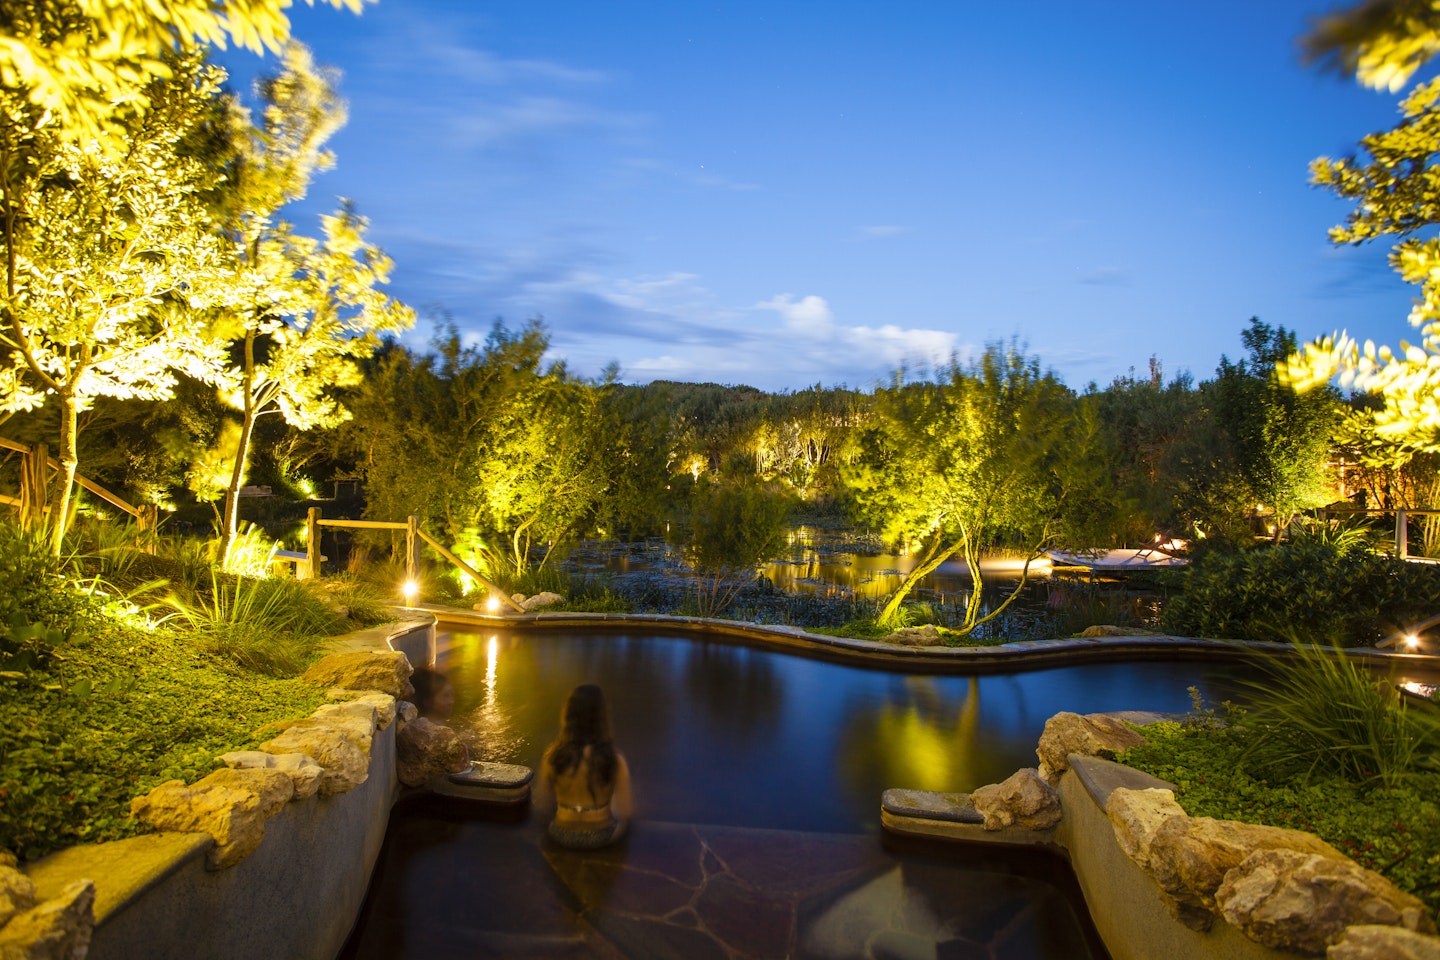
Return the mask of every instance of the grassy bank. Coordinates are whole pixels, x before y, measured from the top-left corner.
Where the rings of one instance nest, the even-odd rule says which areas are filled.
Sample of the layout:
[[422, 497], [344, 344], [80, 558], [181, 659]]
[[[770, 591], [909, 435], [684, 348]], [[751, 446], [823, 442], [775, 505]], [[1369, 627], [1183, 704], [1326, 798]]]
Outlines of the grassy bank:
[[[0, 524], [0, 580], [8, 588], [0, 597], [0, 845], [26, 861], [75, 843], [119, 839], [144, 829], [128, 817], [130, 799], [171, 778], [193, 782], [216, 768], [218, 754], [254, 746], [273, 735], [272, 724], [308, 714], [323, 701], [323, 691], [297, 676], [320, 655], [324, 637], [374, 620], [381, 606], [344, 608], [333, 601], [351, 588], [314, 588], [287, 581], [251, 581], [204, 572], [197, 582], [166, 556], [117, 559], [79, 553], [52, 558], [39, 538]], [[168, 572], [174, 579], [133, 583], [140, 573]], [[118, 575], [119, 583], [99, 577], [101, 566]]]

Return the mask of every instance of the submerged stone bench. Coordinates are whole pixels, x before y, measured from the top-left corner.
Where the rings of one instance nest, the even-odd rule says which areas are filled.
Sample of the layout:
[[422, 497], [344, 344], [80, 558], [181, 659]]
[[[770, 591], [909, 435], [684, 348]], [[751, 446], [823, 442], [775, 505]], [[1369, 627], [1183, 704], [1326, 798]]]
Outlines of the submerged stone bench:
[[444, 796], [496, 804], [519, 804], [529, 799], [534, 774], [532, 769], [522, 765], [495, 762], [473, 761], [466, 770], [450, 774], [429, 784], [430, 791]]

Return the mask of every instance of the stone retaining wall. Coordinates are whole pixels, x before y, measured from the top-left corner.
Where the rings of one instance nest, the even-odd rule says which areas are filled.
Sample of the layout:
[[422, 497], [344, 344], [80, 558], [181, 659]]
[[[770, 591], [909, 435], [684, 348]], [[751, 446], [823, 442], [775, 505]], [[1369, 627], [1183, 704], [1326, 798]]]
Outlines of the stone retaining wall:
[[[344, 771], [351, 780], [330, 790], [322, 783], [263, 817], [263, 841], [235, 863], [216, 870], [217, 840], [195, 827], [178, 827], [121, 841], [69, 848], [26, 867], [39, 903], [57, 898], [80, 880], [94, 884], [94, 922], [87, 955], [94, 960], [189, 960], [204, 957], [268, 960], [331, 960], [340, 951], [359, 914], [399, 789], [396, 771], [397, 720], [392, 690], [365, 698], [377, 705], [368, 741], [368, 769]], [[390, 654], [391, 648], [433, 649], [435, 623], [428, 617], [339, 637], [333, 647], [351, 657], [369, 651]], [[354, 718], [346, 708], [330, 706], [290, 729], [317, 738], [315, 749], [323, 753], [323, 737], [354, 740]], [[304, 774], [336, 775], [338, 759], [316, 757], [308, 771], [287, 771], [298, 786]], [[237, 766], [264, 765], [264, 754], [238, 756]], [[222, 826], [245, 815], [238, 803]], [[348, 734], [335, 725], [352, 724]]]
[[[1095, 926], [1115, 960], [1212, 960], [1220, 957], [1237, 960], [1294, 960], [1296, 954], [1277, 951], [1251, 940], [1230, 924], [1220, 921], [1202, 934], [1176, 921], [1167, 908], [1157, 881], [1122, 850], [1104, 808], [1108, 795], [1095, 779], [1082, 777], [1088, 757], [1082, 759], [1061, 777], [1059, 787], [1064, 816], [1054, 833], [1054, 841], [1066, 848]], [[1096, 767], [1107, 761], [1093, 761]]]

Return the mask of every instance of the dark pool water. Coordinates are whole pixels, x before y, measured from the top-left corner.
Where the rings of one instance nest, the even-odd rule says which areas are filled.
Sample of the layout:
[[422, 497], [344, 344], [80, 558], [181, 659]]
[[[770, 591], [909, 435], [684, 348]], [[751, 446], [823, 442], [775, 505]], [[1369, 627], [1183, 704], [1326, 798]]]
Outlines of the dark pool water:
[[630, 761], [636, 792], [636, 820], [620, 845], [590, 853], [561, 850], [543, 840], [540, 820], [527, 807], [500, 809], [444, 798], [415, 798], [396, 807], [362, 916], [342, 956], [351, 960], [480, 957], [809, 958], [868, 960], [896, 957], [1106, 960], [1068, 867], [1055, 857], [979, 845], [922, 842], [886, 836], [879, 829], [879, 796], [888, 786], [964, 792], [1036, 763], [1034, 747], [1046, 719], [1058, 711], [1146, 710], [1183, 712], [1193, 684], [1211, 701], [1228, 694], [1220, 670], [1199, 662], [1100, 664], [979, 677], [918, 675], [869, 670], [691, 636], [602, 633], [497, 632], [441, 636], [434, 665], [454, 681], [458, 705], [453, 720], [480, 758], [535, 765], [556, 728], [563, 699], [577, 683], [599, 683], [610, 695], [617, 742]]
[[1046, 719], [1060, 711], [1149, 710], [1181, 713], [1191, 706], [1187, 688], [1193, 685], [1211, 702], [1224, 699], [1236, 665], [1211, 667], [1202, 662], [1107, 663], [977, 677], [916, 675], [870, 670], [693, 637], [625, 634], [455, 633], [440, 645], [436, 666], [452, 678], [458, 692], [454, 725], [466, 732], [484, 758], [536, 766], [546, 743], [555, 735], [563, 699], [577, 683], [600, 683], [611, 699], [616, 740], [632, 767], [639, 816], [668, 821], [811, 831], [865, 831], [878, 829], [880, 794], [888, 787], [960, 792], [1001, 780], [1021, 767], [1036, 765], [1035, 745]]

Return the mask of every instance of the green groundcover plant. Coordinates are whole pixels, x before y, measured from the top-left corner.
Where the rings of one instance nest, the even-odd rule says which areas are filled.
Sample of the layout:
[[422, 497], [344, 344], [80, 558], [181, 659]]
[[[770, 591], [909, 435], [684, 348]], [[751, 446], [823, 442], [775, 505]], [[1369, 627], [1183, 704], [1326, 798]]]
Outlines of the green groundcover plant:
[[[187, 615], [157, 625], [114, 596], [114, 588], [86, 575], [77, 557], [52, 557], [43, 534], [0, 523], [0, 677], [0, 846], [28, 860], [76, 843], [119, 839], [145, 829], [128, 817], [130, 800], [173, 778], [193, 782], [218, 767], [217, 755], [255, 746], [275, 733], [274, 724], [311, 713], [323, 700], [322, 690], [293, 676], [321, 654], [320, 636], [299, 637], [297, 631], [347, 629], [381, 612], [372, 592], [343, 582], [322, 590], [332, 606], [318, 612], [317, 593], [291, 581], [257, 581], [241, 588], [236, 581], [220, 581], [209, 598], [191, 595]], [[282, 664], [271, 654], [278, 649], [292, 656]]]
[[1377, 682], [1363, 668], [1344, 660], [1320, 666], [1321, 651], [1309, 647], [1295, 661], [1273, 666], [1253, 686], [1254, 700], [1248, 709], [1203, 710], [1193, 689], [1197, 710], [1183, 721], [1166, 721], [1141, 728], [1150, 743], [1124, 752], [1119, 760], [1177, 785], [1176, 798], [1188, 814], [1299, 829], [1315, 834], [1424, 902], [1440, 917], [1440, 766], [1436, 762], [1436, 721], [1431, 708], [1408, 709], [1388, 683]]
[[143, 831], [128, 815], [130, 800], [173, 778], [193, 782], [216, 768], [218, 754], [251, 747], [267, 737], [266, 725], [312, 712], [324, 699], [314, 684], [247, 673], [163, 629], [152, 631], [102, 621], [87, 625], [56, 648], [51, 668], [31, 671], [22, 679], [0, 679], [0, 845], [27, 860], [75, 843], [118, 839]]

